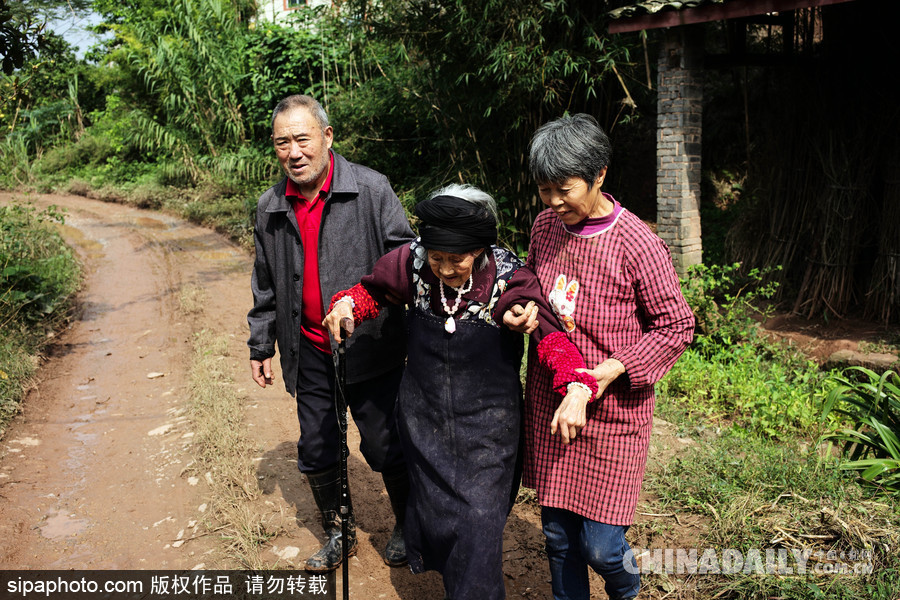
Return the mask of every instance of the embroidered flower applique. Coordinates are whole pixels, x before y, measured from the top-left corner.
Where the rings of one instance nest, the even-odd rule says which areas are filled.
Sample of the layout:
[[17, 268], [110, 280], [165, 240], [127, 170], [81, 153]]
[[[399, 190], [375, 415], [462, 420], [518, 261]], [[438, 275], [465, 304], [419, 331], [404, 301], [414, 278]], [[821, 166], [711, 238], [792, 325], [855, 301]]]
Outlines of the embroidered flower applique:
[[563, 326], [567, 333], [571, 333], [576, 327], [574, 318], [575, 302], [579, 289], [579, 282], [574, 279], [567, 281], [566, 275], [560, 274], [557, 279], [554, 288], [548, 296], [548, 300], [551, 307]]

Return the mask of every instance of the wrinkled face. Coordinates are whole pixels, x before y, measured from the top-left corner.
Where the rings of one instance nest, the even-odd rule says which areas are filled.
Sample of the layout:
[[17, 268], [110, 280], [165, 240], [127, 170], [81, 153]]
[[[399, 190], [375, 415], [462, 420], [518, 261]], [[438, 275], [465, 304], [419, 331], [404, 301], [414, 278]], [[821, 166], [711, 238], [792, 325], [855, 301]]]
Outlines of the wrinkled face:
[[296, 183], [307, 198], [309, 193], [317, 193], [326, 179], [330, 161], [329, 151], [333, 141], [333, 129], [329, 126], [323, 131], [318, 122], [309, 110], [304, 107], [296, 107], [280, 112], [274, 120], [272, 137], [277, 157], [287, 176]]
[[538, 184], [539, 195], [543, 203], [554, 211], [561, 221], [567, 225], [574, 225], [589, 217], [598, 217], [603, 215], [599, 211], [603, 199], [601, 188], [606, 172], [605, 167], [589, 190], [586, 180], [579, 177], [571, 177], [559, 182], [550, 182]]
[[475, 260], [484, 250], [480, 249], [460, 254], [428, 249], [427, 252], [429, 264], [432, 271], [445, 285], [457, 288], [461, 287], [465, 284], [472, 272]]

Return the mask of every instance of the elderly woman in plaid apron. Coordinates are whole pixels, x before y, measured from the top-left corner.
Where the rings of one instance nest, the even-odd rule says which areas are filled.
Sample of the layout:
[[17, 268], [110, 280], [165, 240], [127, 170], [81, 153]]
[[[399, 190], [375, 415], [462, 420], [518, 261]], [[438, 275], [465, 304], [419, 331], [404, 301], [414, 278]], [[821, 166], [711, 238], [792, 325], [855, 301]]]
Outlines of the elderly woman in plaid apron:
[[[535, 276], [513, 253], [497, 246], [496, 206], [491, 196], [476, 188], [456, 185], [444, 188], [416, 206], [420, 238], [379, 258], [372, 273], [353, 288], [335, 295], [323, 325], [340, 341], [340, 320], [351, 315], [357, 323], [376, 316], [382, 306], [391, 303], [408, 305], [408, 359], [397, 401], [398, 428], [410, 475], [410, 495], [403, 527], [409, 563], [413, 571], [437, 570], [442, 573], [446, 596], [451, 600], [499, 600], [505, 597], [502, 563], [502, 534], [519, 483], [522, 393], [519, 373], [523, 351], [523, 336], [504, 327], [500, 319], [511, 305], [526, 306], [526, 314], [536, 313], [541, 325], [532, 334], [532, 347], [549, 378], [546, 402], [554, 395], [557, 408], [584, 405], [597, 390], [596, 379], [584, 370], [585, 362], [554, 316]], [[557, 433], [568, 443], [569, 428], [558, 429], [551, 417], [545, 435]]]
[[[635, 598], [641, 579], [625, 536], [633, 517], [643, 478], [655, 404], [654, 384], [666, 374], [691, 340], [695, 321], [683, 295], [666, 246], [642, 221], [602, 190], [611, 151], [608, 138], [591, 115], [580, 114], [551, 121], [537, 130], [531, 142], [529, 166], [545, 208], [534, 221], [527, 264], [539, 277], [542, 293], [571, 340], [582, 353], [599, 388], [591, 402], [569, 407], [556, 426], [569, 429], [569, 442], [545, 434], [559, 407], [552, 393], [552, 374], [529, 356], [526, 388], [524, 485], [537, 489], [555, 600], [589, 600], [588, 567], [602, 575], [610, 600]], [[536, 321], [519, 305], [504, 315], [506, 325], [527, 333]]]

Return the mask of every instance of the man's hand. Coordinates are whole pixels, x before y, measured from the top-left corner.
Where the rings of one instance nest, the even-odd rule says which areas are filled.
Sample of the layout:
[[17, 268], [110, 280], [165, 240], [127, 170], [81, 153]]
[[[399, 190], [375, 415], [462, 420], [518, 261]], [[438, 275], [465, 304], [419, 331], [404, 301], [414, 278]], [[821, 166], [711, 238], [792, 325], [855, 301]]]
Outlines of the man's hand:
[[520, 305], [516, 304], [504, 313], [503, 320], [503, 324], [511, 330], [529, 335], [538, 327], [539, 323], [537, 318], [538, 312], [538, 308], [534, 302], [530, 301], [524, 308]]
[[260, 387], [264, 388], [268, 385], [273, 385], [273, 376], [271, 366], [271, 358], [268, 358], [262, 361], [251, 360], [251, 377]]
[[564, 444], [569, 444], [574, 441], [577, 436], [586, 424], [586, 407], [590, 399], [590, 393], [580, 386], [572, 386], [555, 412], [551, 424], [551, 436], [558, 432]]

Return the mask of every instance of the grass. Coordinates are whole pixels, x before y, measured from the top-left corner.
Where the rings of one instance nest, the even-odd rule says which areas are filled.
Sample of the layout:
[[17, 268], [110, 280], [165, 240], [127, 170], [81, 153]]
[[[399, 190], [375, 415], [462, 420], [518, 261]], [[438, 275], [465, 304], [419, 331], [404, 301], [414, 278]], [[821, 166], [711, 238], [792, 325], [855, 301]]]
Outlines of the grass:
[[[779, 550], [788, 557], [786, 565], [794, 568], [792, 573], [761, 572], [745, 566], [732, 573], [656, 573], [644, 578], [653, 598], [677, 592], [683, 598], [829, 598], [896, 600], [896, 590], [900, 588], [900, 558], [895, 550], [900, 542], [900, 499], [858, 485], [856, 477], [841, 469], [838, 457], [828, 452], [806, 428], [786, 421], [782, 432], [774, 437], [761, 430], [734, 426], [733, 413], [721, 412], [721, 405], [702, 403], [714, 395], [697, 393], [692, 401], [693, 410], [684, 410], [685, 398], [665, 393], [659, 399], [658, 409], [682, 430], [705, 435], [664, 464], [646, 473], [645, 489], [659, 499], [655, 512], [700, 515], [707, 524], [691, 546], [721, 559], [726, 552], [735, 551], [745, 560], [758, 551], [764, 572], [767, 551], [776, 558]], [[810, 385], [804, 386], [810, 408], [821, 407], [824, 395]], [[750, 371], [748, 383], [765, 389], [769, 370]], [[805, 573], [798, 573], [793, 551], [807, 558]], [[720, 384], [694, 379], [695, 385], [709, 389]], [[700, 368], [689, 356], [682, 369]], [[771, 396], [771, 406], [777, 410], [779, 397]], [[706, 376], [713, 381], [722, 375]]]
[[659, 386], [660, 395], [678, 398], [679, 402], [660, 405], [658, 414], [667, 420], [681, 423], [693, 429], [705, 427], [711, 422], [741, 432], [777, 437], [788, 431], [803, 435], [816, 435], [821, 411], [821, 398], [813, 392], [826, 377], [812, 361], [787, 355], [772, 345], [764, 352], [757, 344], [737, 343], [719, 349], [713, 354], [689, 347]]
[[[688, 578], [698, 598], [765, 598], [769, 597], [806, 598], [876, 598], [895, 600], [892, 590], [900, 588], [900, 559], [895, 551], [900, 539], [900, 508], [895, 500], [870, 494], [838, 468], [835, 461], [820, 454], [814, 444], [798, 444], [794, 438], [775, 443], [769, 440], [728, 435], [694, 446], [658, 470], [648, 474], [646, 486], [659, 496], [665, 511], [696, 512], [709, 517], [710, 527], [696, 543], [697, 549], [713, 548], [720, 557], [730, 548], [746, 557], [754, 548], [764, 556], [767, 549], [775, 554], [779, 549], [807, 554], [807, 575], [784, 575], [749, 573], [693, 575]], [[834, 575], [835, 564], [859, 571]]]
[[[209, 518], [206, 527], [226, 542], [226, 562], [237, 561], [244, 569], [261, 569], [267, 567], [260, 557], [260, 548], [279, 532], [270, 526], [251, 505], [259, 496], [253, 460], [257, 450], [243, 426], [243, 399], [234, 387], [229, 364], [228, 337], [202, 329], [194, 334], [189, 379], [190, 401], [188, 411], [195, 433], [193, 450], [194, 462], [184, 471], [206, 480], [209, 486]], [[192, 283], [184, 284], [178, 294], [178, 309], [193, 323], [199, 323], [208, 301], [204, 288]]]
[[18, 413], [24, 392], [29, 386], [32, 377], [37, 368], [38, 360], [32, 353], [32, 349], [22, 343], [21, 337], [5, 329], [0, 332], [0, 434], [11, 418]]
[[861, 341], [858, 345], [858, 351], [861, 353], [883, 353], [896, 355], [900, 354], [900, 339], [889, 340], [883, 339], [878, 341]]
[[244, 569], [265, 569], [265, 563], [260, 557], [260, 547], [278, 533], [250, 505], [259, 495], [252, 459], [256, 454], [253, 444], [245, 434], [242, 424], [242, 399], [233, 388], [227, 360], [227, 338], [204, 330], [195, 335], [190, 377], [190, 403], [189, 414], [196, 431], [194, 452], [196, 458], [186, 471], [207, 479], [210, 487], [211, 521], [207, 523], [208, 528], [226, 541], [228, 558], [237, 560]]

